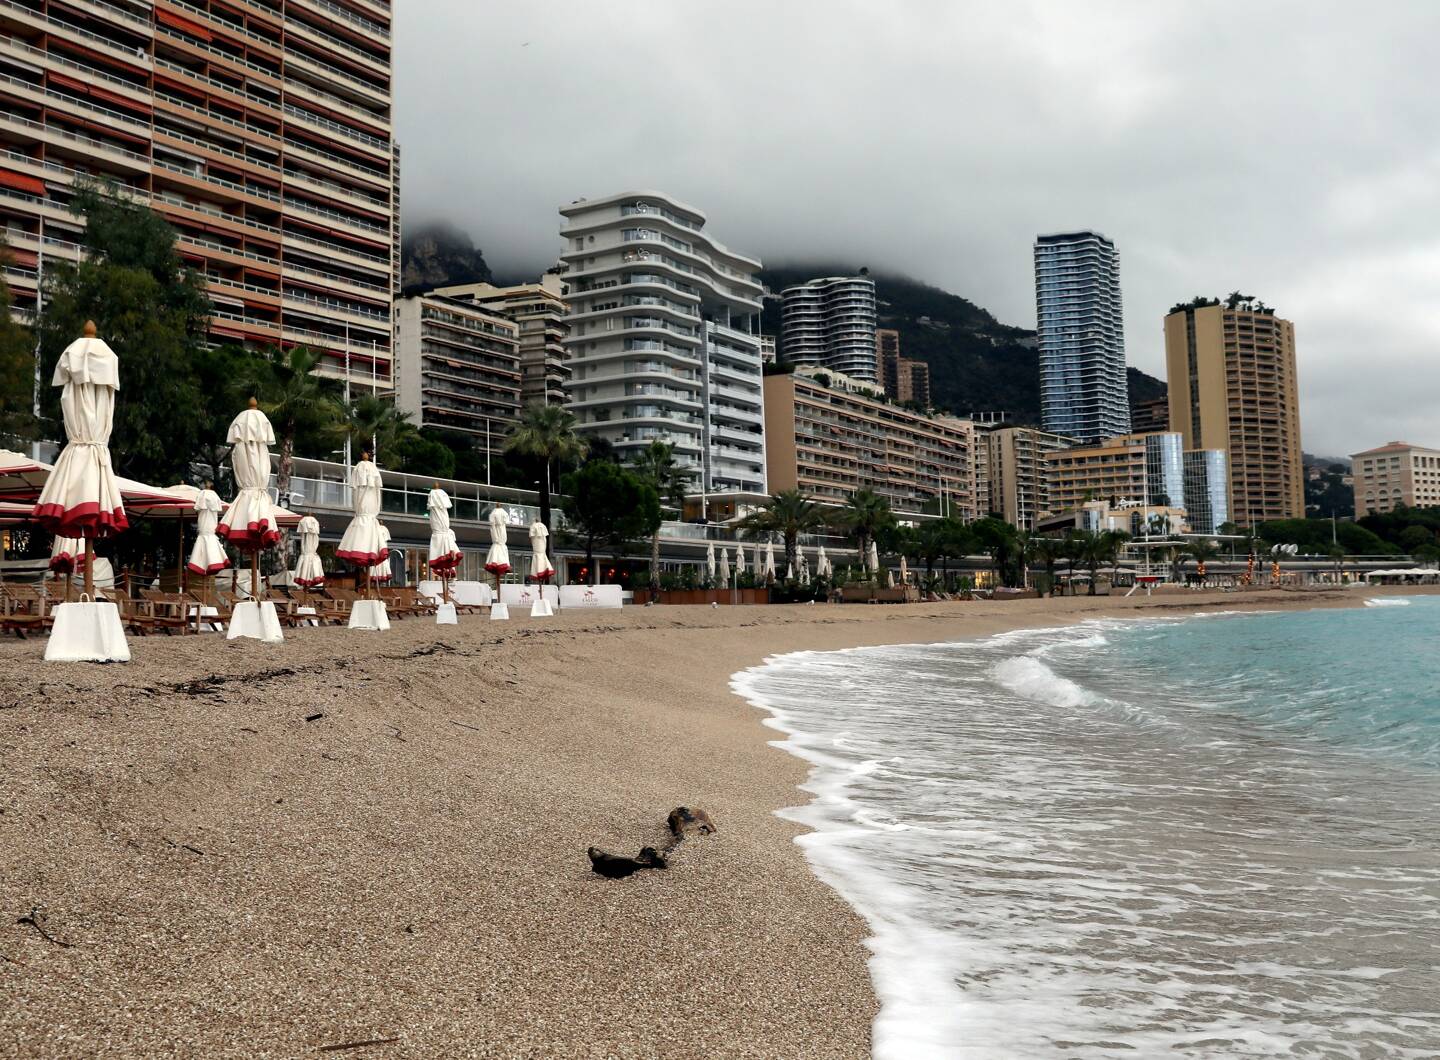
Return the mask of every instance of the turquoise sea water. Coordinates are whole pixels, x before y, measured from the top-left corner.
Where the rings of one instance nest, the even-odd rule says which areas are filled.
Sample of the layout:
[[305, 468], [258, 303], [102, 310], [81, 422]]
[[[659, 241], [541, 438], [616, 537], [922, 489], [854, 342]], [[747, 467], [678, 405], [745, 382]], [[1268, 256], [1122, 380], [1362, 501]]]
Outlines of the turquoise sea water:
[[788, 749], [813, 763], [810, 804], [788, 813], [815, 829], [801, 839], [817, 872], [850, 900], [872, 925], [872, 970], [882, 1002], [876, 1056], [1073, 1057], [1432, 1057], [1440, 1055], [1440, 598], [1380, 598], [1359, 609], [1098, 623], [958, 643], [788, 655], [736, 677], [737, 689], [771, 711]]

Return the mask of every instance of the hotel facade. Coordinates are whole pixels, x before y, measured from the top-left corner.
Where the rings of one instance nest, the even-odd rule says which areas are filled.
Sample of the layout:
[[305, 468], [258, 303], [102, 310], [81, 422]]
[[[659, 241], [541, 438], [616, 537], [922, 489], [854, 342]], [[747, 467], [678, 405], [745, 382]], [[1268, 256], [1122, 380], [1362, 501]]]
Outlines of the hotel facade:
[[1352, 455], [1356, 518], [1392, 511], [1397, 507], [1440, 507], [1440, 451], [1395, 440], [1383, 446]]
[[599, 199], [579, 200], [561, 208], [565, 296], [571, 307], [565, 344], [571, 362], [566, 404], [577, 416], [580, 434], [608, 439], [623, 459], [632, 459], [657, 438], [674, 444], [677, 461], [695, 470], [697, 492], [767, 493], [762, 374], [760, 261], [729, 250], [705, 231], [706, 214], [658, 192], [628, 192]]
[[463, 300], [444, 297], [433, 293], [399, 298], [395, 302], [397, 367], [396, 403], [400, 409], [413, 415], [415, 425], [471, 434], [482, 451], [499, 454], [506, 435], [519, 418], [521, 379], [518, 327], [512, 320]]
[[14, 261], [6, 273], [20, 319], [33, 319], [46, 262], [78, 259], [83, 222], [67, 210], [77, 179], [113, 182], [121, 194], [152, 206], [178, 231], [180, 255], [206, 277], [212, 309], [211, 341], [309, 346], [322, 354], [319, 373], [379, 392], [393, 387], [391, 308], [397, 282], [399, 158], [392, 131], [391, 13], [389, 0], [280, 0], [192, 5], [181, 0], [6, 0], [0, 7], [0, 223]]
[[1241, 526], [1254, 526], [1265, 521], [1304, 517], [1304, 506], [1294, 326], [1268, 310], [1210, 304], [1177, 306], [1164, 320], [1171, 431], [1182, 433], [1186, 450], [1224, 449], [1228, 459], [1230, 520]]
[[1184, 465], [1181, 435], [1171, 433], [1148, 433], [1117, 436], [1094, 445], [1058, 450], [1048, 454], [1049, 510], [1056, 512], [1076, 509], [1093, 500], [1105, 500], [1118, 507], [1123, 503], [1178, 507], [1184, 503]]
[[923, 361], [904, 357], [900, 351], [900, 333], [894, 329], [876, 329], [876, 352], [878, 380], [887, 395], [900, 402], [909, 402], [927, 410], [932, 404], [929, 364]]
[[1083, 231], [1038, 236], [1033, 248], [1041, 386], [1042, 422], [1045, 429], [1088, 443], [1131, 432], [1118, 254], [1112, 241], [1097, 232]]
[[562, 285], [558, 274], [548, 272], [536, 283], [499, 287], [485, 282], [438, 288], [431, 293], [472, 303], [512, 320], [517, 328], [522, 379], [520, 396], [521, 404], [559, 405], [565, 402], [565, 384], [570, 374], [565, 338], [569, 329], [567, 319], [569, 308], [561, 293]]
[[771, 491], [797, 489], [814, 501], [842, 506], [857, 489], [870, 489], [886, 500], [897, 514], [948, 514], [967, 521], [976, 517], [973, 463], [975, 431], [969, 420], [924, 415], [887, 402], [869, 383], [812, 367], [798, 367], [793, 373], [769, 375], [764, 379], [768, 477]]
[[1076, 439], [1035, 428], [999, 426], [982, 432], [976, 443], [983, 446], [983, 491], [988, 501], [988, 511], [1023, 531], [1033, 530], [1041, 516], [1052, 510], [1049, 465], [1051, 454], [1074, 447]]
[[823, 366], [855, 380], [872, 383], [878, 383], [876, 335], [876, 291], [874, 281], [865, 276], [818, 278], [787, 288], [781, 293], [781, 352], [787, 364]]

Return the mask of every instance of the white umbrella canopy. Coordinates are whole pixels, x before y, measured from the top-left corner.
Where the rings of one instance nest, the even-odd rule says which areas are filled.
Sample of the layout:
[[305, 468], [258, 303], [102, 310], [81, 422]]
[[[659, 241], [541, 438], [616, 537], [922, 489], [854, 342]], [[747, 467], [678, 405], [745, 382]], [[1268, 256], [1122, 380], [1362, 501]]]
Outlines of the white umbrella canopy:
[[734, 569], [737, 576], [744, 573], [746, 569], [746, 560], [743, 545], [737, 543]]
[[888, 588], [895, 588], [896, 584], [894, 571], [888, 568], [886, 569], [886, 582]]
[[43, 528], [59, 535], [84, 538], [103, 537], [127, 529], [128, 521], [108, 449], [112, 426], [115, 395], [119, 387], [118, 358], [106, 343], [95, 337], [95, 324], [87, 321], [83, 337], [70, 344], [59, 357], [51, 383], [62, 388], [61, 402], [67, 444], [46, 479], [34, 506], [33, 517]]
[[531, 525], [529, 531], [532, 553], [530, 576], [533, 580], [544, 582], [554, 575], [555, 571], [548, 555], [547, 549], [548, 529], [543, 522], [536, 519]]
[[462, 558], [454, 532], [450, 527], [449, 514], [452, 504], [447, 492], [436, 484], [428, 494], [427, 511], [431, 533], [428, 555], [428, 565], [431, 570], [444, 574], [452, 572], [459, 564]]
[[[53, 469], [53, 465], [31, 459], [25, 455], [0, 448], [0, 495], [17, 502], [22, 499], [34, 499], [43, 488]], [[33, 509], [33, 504], [26, 504], [27, 516]]]
[[488, 521], [492, 543], [487, 553], [484, 567], [498, 578], [508, 572], [511, 568], [507, 545], [508, 537], [508, 512], [498, 503], [489, 514]]
[[299, 556], [293, 577], [295, 583], [308, 589], [322, 586], [325, 580], [325, 575], [318, 553], [320, 526], [315, 517], [307, 515], [300, 519], [298, 529], [300, 547]]
[[816, 568], [816, 572], [817, 576], [827, 576], [830, 572], [830, 563], [823, 544], [817, 549]]
[[775, 577], [776, 571], [774, 555], [773, 542], [767, 541], [765, 551], [763, 575], [767, 578], [772, 579]]
[[352, 504], [354, 515], [348, 525], [336, 550], [337, 557], [361, 567], [370, 568], [385, 554], [387, 546], [382, 539], [378, 515], [381, 505], [382, 480], [379, 471], [366, 453], [356, 464], [351, 472]]
[[899, 562], [900, 576], [901, 583], [908, 583], [909, 579], [909, 571], [906, 557], [902, 555]]
[[379, 538], [381, 543], [382, 555], [370, 568], [369, 578], [372, 583], [384, 583], [389, 581], [392, 575], [389, 546], [391, 536], [387, 527], [379, 523]]
[[869, 545], [867, 568], [869, 571], [878, 572], [879, 566], [878, 547], [873, 539]]
[[725, 586], [729, 585], [731, 578], [731, 570], [728, 547], [724, 547], [721, 551], [717, 573], [717, 580], [720, 585]]
[[210, 576], [230, 566], [230, 560], [216, 533], [222, 507], [221, 499], [213, 490], [206, 488], [196, 493], [192, 510], [196, 513], [197, 527], [196, 539], [186, 566], [189, 571], [199, 576]]
[[72, 573], [83, 566], [85, 552], [83, 540], [56, 535], [53, 541], [48, 569], [56, 573]]
[[795, 566], [792, 562], [787, 565], [786, 581], [792, 581], [792, 582], [796, 580]]
[[238, 492], [235, 498], [218, 522], [216, 533], [220, 538], [243, 551], [256, 552], [269, 548], [280, 540], [281, 534], [268, 490], [271, 464], [269, 447], [276, 442], [271, 423], [251, 398], [249, 407], [237, 415], [230, 425], [226, 440], [232, 445], [231, 461]]
[[712, 582], [715, 580], [717, 571], [716, 566], [716, 555], [713, 541], [708, 543], [705, 564], [706, 577]]

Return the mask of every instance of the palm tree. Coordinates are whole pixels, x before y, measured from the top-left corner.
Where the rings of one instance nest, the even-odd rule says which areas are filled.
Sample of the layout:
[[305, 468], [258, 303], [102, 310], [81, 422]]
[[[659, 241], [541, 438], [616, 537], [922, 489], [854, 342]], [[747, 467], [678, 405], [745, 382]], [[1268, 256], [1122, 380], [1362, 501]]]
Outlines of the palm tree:
[[822, 507], [807, 499], [799, 490], [783, 490], [774, 494], [758, 509], [742, 519], [737, 528], [748, 538], [754, 539], [777, 533], [781, 535], [787, 568], [798, 569], [798, 539], [800, 535], [810, 533], [825, 525], [826, 515]]
[[854, 491], [839, 515], [837, 522], [857, 541], [862, 569], [867, 569], [867, 557], [870, 544], [881, 530], [893, 524], [895, 520], [888, 502], [867, 488]]
[[557, 462], [579, 461], [585, 457], [589, 447], [575, 432], [576, 416], [562, 406], [531, 403], [524, 408], [519, 421], [506, 438], [504, 448], [506, 452], [537, 459], [544, 463], [544, 472], [540, 484], [541, 522], [549, 527], [551, 511], [550, 485], [552, 469]]
[[303, 346], [295, 346], [286, 351], [272, 349], [252, 362], [251, 370], [239, 379], [239, 388], [256, 397], [260, 408], [270, 420], [280, 443], [280, 456], [277, 468], [277, 486], [282, 505], [288, 502], [293, 471], [296, 437], [301, 431], [322, 430], [334, 423], [336, 410], [323, 382], [313, 374], [321, 355]]
[[1206, 539], [1199, 539], [1186, 545], [1180, 562], [1182, 566], [1185, 559], [1193, 559], [1197, 565], [1197, 574], [1202, 580], [1205, 576], [1205, 563], [1220, 553], [1220, 547], [1217, 541]]
[[[1111, 530], [1097, 531], [1082, 530], [1074, 536], [1078, 546], [1077, 557], [1081, 565], [1086, 568], [1090, 576], [1088, 595], [1097, 595], [1097, 585], [1098, 569], [1107, 566], [1118, 567], [1120, 552], [1130, 536], [1124, 532]], [[1112, 584], [1115, 575], [1112, 570]]]
[[1012, 560], [1019, 546], [1019, 534], [1015, 527], [1001, 519], [991, 516], [987, 516], [969, 525], [979, 546], [990, 555], [997, 582], [1004, 587], [1012, 583]]
[[391, 401], [367, 393], [357, 398], [348, 406], [341, 401], [335, 401], [337, 422], [335, 431], [341, 439], [349, 438], [353, 447], [369, 449], [374, 460], [379, 463], [383, 454], [389, 456], [407, 431], [416, 429], [410, 420], [412, 414], [401, 410]]
[[[633, 460], [632, 469], [654, 489], [662, 504], [682, 512], [687, 489], [695, 473], [693, 469], [679, 464], [675, 461], [673, 444], [656, 438]], [[659, 591], [660, 524], [652, 532], [650, 571], [651, 592]]]
[[1031, 536], [1027, 542], [1027, 561], [1037, 562], [1043, 565], [1047, 579], [1047, 595], [1054, 596], [1056, 587], [1055, 566], [1067, 556], [1067, 543], [1062, 539], [1053, 537]]

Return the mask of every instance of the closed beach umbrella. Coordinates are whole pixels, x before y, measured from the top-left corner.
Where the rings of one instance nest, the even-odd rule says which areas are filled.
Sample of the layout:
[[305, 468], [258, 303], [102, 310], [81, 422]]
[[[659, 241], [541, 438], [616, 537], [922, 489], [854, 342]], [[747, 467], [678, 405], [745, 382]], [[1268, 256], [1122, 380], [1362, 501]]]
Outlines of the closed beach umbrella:
[[715, 580], [717, 571], [716, 564], [716, 556], [713, 541], [708, 543], [706, 556], [705, 567], [707, 578], [712, 582]]
[[796, 581], [795, 567], [793, 563], [791, 563], [787, 565], [787, 570], [786, 581]]
[[887, 588], [892, 588], [896, 587], [895, 575], [893, 570], [887, 568], [886, 573]]
[[735, 572], [737, 576], [745, 573], [746, 567], [746, 559], [742, 543], [737, 545], [735, 559]]
[[50, 571], [60, 574], [71, 574], [83, 565], [84, 543], [81, 539], [61, 536], [56, 536], [53, 542], [48, 567]]
[[543, 583], [553, 576], [555, 572], [548, 555], [547, 548], [548, 530], [544, 523], [537, 519], [530, 525], [529, 534], [532, 551], [532, 558], [530, 576], [533, 580]]
[[496, 576], [497, 586], [501, 576], [511, 569], [507, 545], [508, 535], [508, 512], [501, 506], [497, 504], [490, 513], [488, 520], [492, 543], [487, 553], [484, 568]]
[[244, 551], [254, 553], [271, 547], [279, 541], [281, 535], [268, 489], [271, 467], [269, 447], [276, 441], [269, 419], [258, 408], [255, 399], [251, 397], [249, 406], [232, 421], [226, 439], [232, 446], [231, 461], [238, 492], [235, 499], [219, 520], [216, 531], [218, 536], [229, 544]]
[[823, 544], [817, 549], [816, 568], [816, 574], [821, 577], [828, 576], [830, 569], [828, 557]]
[[878, 572], [879, 568], [879, 560], [876, 542], [872, 540], [869, 545], [867, 568], [869, 571]]
[[427, 508], [431, 533], [428, 558], [428, 567], [438, 573], [450, 573], [458, 566], [462, 558], [454, 533], [450, 525], [449, 514], [452, 504], [446, 492], [437, 483], [428, 495]]
[[774, 555], [773, 542], [767, 541], [765, 550], [764, 567], [763, 573], [766, 578], [772, 580], [775, 578], [776, 571]]
[[382, 537], [378, 515], [381, 505], [382, 480], [378, 469], [365, 451], [352, 470], [351, 479], [353, 516], [344, 533], [335, 553], [338, 557], [359, 567], [368, 569], [377, 563], [386, 550]]
[[900, 570], [900, 580], [902, 584], [908, 583], [909, 579], [908, 574], [909, 574], [907, 560], [903, 554], [900, 558], [899, 568]]
[[45, 529], [59, 536], [84, 539], [88, 550], [91, 540], [123, 531], [129, 525], [118, 484], [112, 468], [108, 444], [112, 428], [115, 395], [119, 387], [118, 358], [106, 343], [96, 337], [94, 322], [86, 322], [83, 336], [64, 349], [55, 367], [51, 385], [62, 387], [61, 403], [67, 443], [46, 479], [33, 508], [32, 519]]
[[295, 583], [308, 589], [323, 586], [325, 576], [318, 552], [320, 529], [318, 520], [308, 515], [301, 518], [298, 527], [300, 550], [296, 568], [293, 577]]
[[222, 502], [218, 495], [208, 486], [198, 492], [192, 505], [197, 519], [196, 539], [186, 566], [189, 571], [199, 576], [209, 576], [230, 566], [230, 561], [216, 533], [222, 509]]
[[382, 522], [379, 526], [379, 536], [382, 552], [381, 558], [370, 568], [370, 579], [372, 583], [382, 584], [388, 582], [392, 576], [389, 545], [391, 535], [387, 527]]
[[717, 573], [717, 580], [720, 585], [728, 585], [731, 579], [731, 571], [728, 548], [722, 548]]

